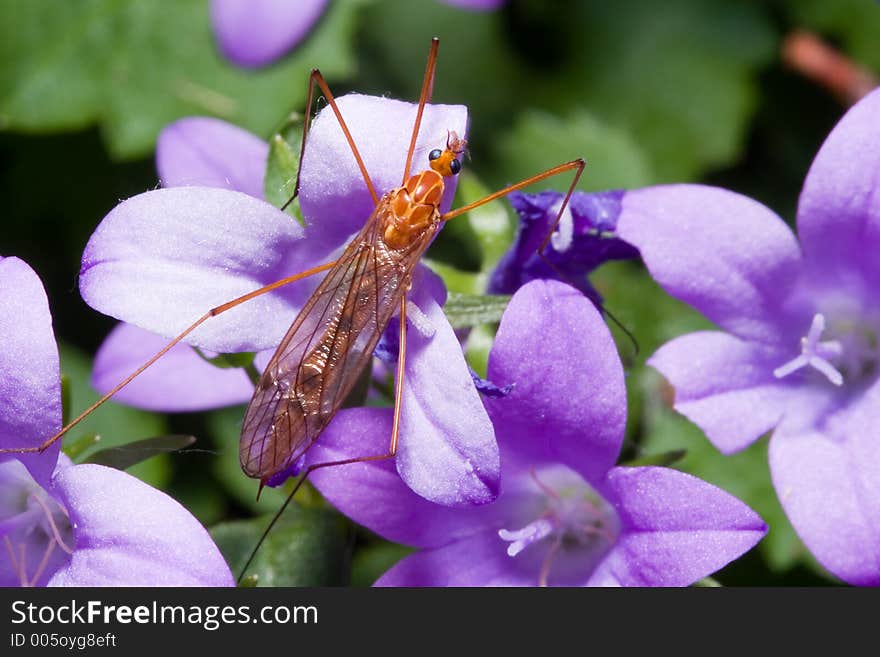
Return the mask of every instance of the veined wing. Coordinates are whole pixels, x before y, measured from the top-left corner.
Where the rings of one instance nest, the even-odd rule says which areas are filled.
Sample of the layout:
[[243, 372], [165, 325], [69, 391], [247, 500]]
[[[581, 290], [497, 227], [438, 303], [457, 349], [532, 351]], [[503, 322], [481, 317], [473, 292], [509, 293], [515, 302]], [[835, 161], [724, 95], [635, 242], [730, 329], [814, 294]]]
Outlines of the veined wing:
[[264, 372], [245, 415], [240, 448], [241, 464], [246, 474], [264, 480], [286, 469], [304, 453], [330, 421], [354, 385], [407, 289], [411, 272], [429, 240], [403, 252], [391, 250], [379, 235], [380, 214], [389, 209], [381, 202], [360, 233], [350, 244], [305, 305], [283, 339]]

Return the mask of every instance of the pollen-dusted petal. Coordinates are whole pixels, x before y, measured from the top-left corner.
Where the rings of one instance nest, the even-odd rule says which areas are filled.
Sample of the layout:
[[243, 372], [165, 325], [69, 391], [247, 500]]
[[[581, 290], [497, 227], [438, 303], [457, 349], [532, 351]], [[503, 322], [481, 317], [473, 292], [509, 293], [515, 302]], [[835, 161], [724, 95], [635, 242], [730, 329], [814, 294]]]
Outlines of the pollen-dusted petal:
[[798, 230], [807, 266], [816, 279], [832, 290], [843, 290], [852, 295], [861, 295], [876, 303], [880, 302], [880, 264], [876, 255], [880, 246], [880, 109], [880, 90], [875, 90], [853, 106], [833, 129], [819, 151], [807, 175], [799, 201], [798, 216]]
[[185, 186], [203, 186], [224, 188], [243, 192], [257, 198], [263, 199], [263, 180], [265, 173], [269, 148], [267, 143], [253, 134], [237, 126], [218, 119], [206, 117], [189, 117], [174, 122], [165, 127], [158, 137], [156, 149], [156, 163], [161, 182], [164, 187]]
[[438, 504], [461, 506], [485, 504], [494, 500], [499, 492], [500, 460], [494, 429], [473, 382], [459, 342], [440, 305], [446, 294], [441, 279], [424, 268], [411, 293], [410, 302], [417, 306], [434, 327], [434, 335], [427, 337], [414, 330], [408, 332], [399, 445], [396, 460], [398, 473], [415, 492]]
[[[495, 516], [501, 513], [501, 501], [477, 507], [451, 507], [430, 502], [410, 489], [400, 477], [392, 460], [379, 460], [318, 469], [310, 476], [310, 480], [334, 507], [355, 521], [390, 540], [418, 547], [435, 547], [478, 531]], [[307, 453], [307, 464], [327, 462], [387, 453], [392, 429], [392, 408], [355, 408], [341, 410]]]
[[691, 305], [724, 329], [741, 338], [772, 345], [792, 342], [800, 337], [800, 316], [789, 315], [785, 307], [799, 278], [802, 266], [799, 246], [792, 232], [778, 216], [761, 204], [747, 197], [723, 189], [699, 185], [682, 184], [651, 187], [626, 193], [618, 226], [619, 237], [638, 248], [650, 273], [669, 294]]
[[[109, 213], [95, 231], [84, 252], [79, 286], [85, 301], [95, 309], [169, 338], [174, 336], [212, 308], [289, 275], [295, 274], [323, 262], [303, 237], [303, 229], [287, 215], [268, 204], [240, 192], [206, 187], [178, 187], [151, 191], [126, 200]], [[318, 280], [300, 281], [263, 295], [211, 319], [189, 336], [186, 341], [216, 352], [255, 351], [276, 346], [294, 318], [298, 308]]]
[[489, 359], [488, 378], [499, 386], [512, 386], [507, 396], [486, 400], [505, 455], [505, 471], [508, 457], [532, 467], [547, 462], [564, 463], [592, 482], [601, 479], [617, 459], [622, 441], [626, 418], [626, 402], [623, 370], [610, 332], [592, 303], [571, 286], [555, 281], [534, 281], [522, 287], [514, 296], [505, 312]]
[[757, 514], [732, 495], [695, 477], [669, 468], [649, 467], [632, 468], [616, 467], [610, 471], [604, 486], [604, 494], [617, 510], [621, 523], [621, 532], [615, 545], [589, 579], [588, 586], [686, 586], [713, 573], [752, 548], [766, 534], [767, 526]]
[[212, 0], [210, 10], [211, 22], [221, 50], [230, 61], [242, 67], [254, 68], [270, 64], [296, 46], [311, 30], [325, 9], [328, 0], [299, 0], [295, 2], [288, 0]]
[[675, 409], [700, 427], [717, 448], [725, 453], [737, 452], [776, 426], [783, 415], [788, 401], [798, 395], [794, 382], [776, 379], [774, 369], [788, 358], [787, 352], [767, 348], [722, 332], [704, 331], [684, 335], [665, 344], [648, 360], [648, 364], [662, 373], [675, 390]]
[[880, 442], [876, 428], [880, 419], [880, 383], [875, 382], [867, 391], [856, 393], [846, 406], [824, 398], [818, 400], [811, 396], [804, 396], [802, 407], [783, 422], [770, 441], [769, 456], [772, 479], [781, 503], [798, 534], [811, 552], [830, 572], [853, 585], [880, 586], [880, 469]]
[[[219, 368], [207, 362], [189, 345], [177, 345], [114, 396], [115, 401], [148, 410], [168, 412], [189, 412], [246, 403], [253, 396], [254, 386], [242, 368]], [[111, 331], [96, 353], [92, 375], [92, 385], [100, 393], [105, 393], [129, 375], [168, 344], [168, 339], [129, 324], [121, 323]]]
[[[44, 289], [36, 273], [23, 261], [14, 257], [0, 257], [0, 448], [36, 447], [60, 429], [62, 416], [59, 357], [52, 328], [52, 319]], [[0, 454], [0, 462], [16, 457], [25, 465], [39, 484], [46, 487], [57, 462], [61, 441], [57, 442], [41, 454]]]
[[[375, 207], [351, 149], [331, 108], [326, 106], [315, 118], [309, 133], [301, 173], [301, 207], [308, 226], [309, 237], [332, 247], [363, 226]], [[417, 109], [417, 104], [364, 95], [351, 94], [337, 98], [337, 103], [379, 196], [403, 183], [404, 167]], [[412, 173], [428, 168], [427, 154], [434, 148], [445, 147], [448, 133], [453, 130], [463, 137], [467, 129], [467, 108], [459, 105], [428, 105], [425, 110], [411, 168]], [[446, 187], [440, 211], [448, 209], [457, 184], [457, 177], [444, 178]]]
[[124, 472], [92, 463], [61, 469], [54, 477], [54, 493], [68, 509], [74, 530], [76, 548], [70, 562], [59, 570], [49, 582], [49, 586], [234, 586], [234, 581], [228, 566], [207, 532], [190, 513], [170, 497]]

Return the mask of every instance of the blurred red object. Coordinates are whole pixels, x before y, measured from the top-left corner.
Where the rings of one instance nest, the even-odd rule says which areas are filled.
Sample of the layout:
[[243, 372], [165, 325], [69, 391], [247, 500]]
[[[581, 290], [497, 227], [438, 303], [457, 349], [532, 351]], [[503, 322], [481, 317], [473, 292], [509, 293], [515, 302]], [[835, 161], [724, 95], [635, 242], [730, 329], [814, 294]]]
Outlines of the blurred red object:
[[805, 76], [831, 92], [840, 100], [848, 105], [852, 105], [878, 85], [877, 77], [809, 32], [799, 30], [792, 33], [784, 39], [782, 47], [782, 58], [785, 63]]

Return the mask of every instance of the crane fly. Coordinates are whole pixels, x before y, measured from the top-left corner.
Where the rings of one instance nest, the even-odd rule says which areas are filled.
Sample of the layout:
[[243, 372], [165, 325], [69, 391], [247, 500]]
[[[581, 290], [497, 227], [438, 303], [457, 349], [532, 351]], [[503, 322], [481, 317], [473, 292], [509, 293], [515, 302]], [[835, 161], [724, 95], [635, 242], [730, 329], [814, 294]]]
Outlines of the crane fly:
[[[260, 480], [260, 489], [291, 471], [328, 425], [371, 358], [373, 351], [395, 312], [399, 310], [400, 326], [392, 432], [387, 452], [307, 465], [287, 501], [316, 468], [393, 458], [397, 450], [401, 414], [406, 344], [407, 297], [415, 267], [444, 222], [521, 188], [566, 171], [575, 171], [552, 228], [538, 250], [542, 256], [586, 164], [582, 158], [566, 162], [444, 214], [439, 210], [447, 181], [459, 173], [466, 141], [450, 130], [445, 144], [428, 152], [428, 167], [410, 174], [424, 109], [432, 94], [439, 42], [435, 37], [431, 45], [400, 186], [379, 196], [334, 97], [318, 68], [310, 74], [306, 113], [309, 118], [316, 85], [326, 99], [346, 139], [375, 206], [363, 227], [338, 259], [281, 279], [210, 310], [168, 343], [160, 351], [40, 446], [6, 451], [37, 452], [47, 448], [206, 321], [249, 300], [317, 273], [328, 272], [290, 327], [261, 376], [243, 420], [240, 454], [242, 469], [249, 476]], [[310, 124], [304, 121], [300, 162], [305, 149]], [[299, 171], [291, 200], [299, 193]]]

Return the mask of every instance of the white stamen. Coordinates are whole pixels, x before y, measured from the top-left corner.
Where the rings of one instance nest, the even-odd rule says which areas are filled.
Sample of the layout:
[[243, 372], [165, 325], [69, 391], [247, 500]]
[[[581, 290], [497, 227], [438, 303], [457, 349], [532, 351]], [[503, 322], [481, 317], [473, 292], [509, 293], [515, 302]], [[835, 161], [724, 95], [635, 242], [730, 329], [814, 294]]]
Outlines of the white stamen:
[[553, 531], [555, 525], [545, 518], [540, 518], [518, 530], [511, 531], [506, 529], [502, 529], [498, 531], [498, 535], [502, 540], [511, 542], [507, 549], [508, 555], [512, 557], [516, 556], [529, 545], [546, 537]]
[[[560, 217], [558, 226], [551, 236], [551, 243], [555, 251], [562, 253], [566, 252], [571, 246], [573, 242], [574, 224], [574, 219], [568, 204]], [[549, 209], [554, 219], [558, 213], [561, 206], [562, 199]]]
[[840, 356], [843, 352], [843, 348], [840, 342], [834, 340], [819, 342], [821, 336], [825, 329], [825, 318], [820, 312], [813, 317], [809, 331], [801, 340], [801, 354], [773, 370], [774, 377], [781, 379], [805, 367], [812, 367], [824, 375], [833, 384], [840, 387], [843, 383], [843, 376], [828, 359]]

